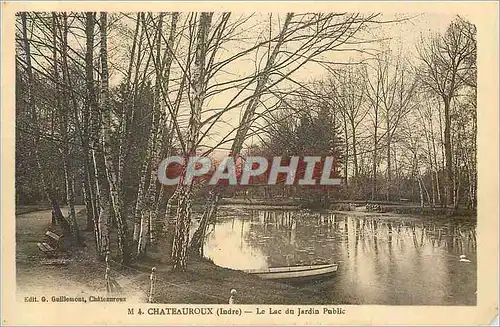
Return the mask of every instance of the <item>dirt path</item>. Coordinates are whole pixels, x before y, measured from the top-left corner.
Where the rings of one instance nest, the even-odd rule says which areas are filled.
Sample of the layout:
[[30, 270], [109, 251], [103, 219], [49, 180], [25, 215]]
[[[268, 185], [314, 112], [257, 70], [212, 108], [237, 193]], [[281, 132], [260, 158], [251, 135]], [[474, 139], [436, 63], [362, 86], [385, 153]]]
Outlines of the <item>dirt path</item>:
[[[105, 296], [105, 264], [97, 261], [92, 257], [85, 248], [59, 254], [58, 258], [67, 259], [67, 265], [47, 265], [47, 257], [37, 248], [37, 243], [44, 241], [46, 230], [51, 230], [60, 234], [58, 227], [51, 225], [51, 210], [44, 210], [16, 215], [16, 262], [17, 298], [22, 300], [26, 296], [44, 296], [48, 297], [61, 295], [72, 296], [83, 296], [98, 295]], [[134, 281], [131, 277], [117, 271], [112, 271], [111, 275], [119, 281], [120, 285], [126, 285], [127, 298], [136, 297], [144, 298], [145, 294], [134, 289], [131, 285]], [[77, 205], [77, 212], [85, 207]], [[63, 214], [67, 216], [67, 209], [63, 208]], [[78, 222], [83, 225], [84, 221]], [[145, 279], [145, 274], [141, 278]]]

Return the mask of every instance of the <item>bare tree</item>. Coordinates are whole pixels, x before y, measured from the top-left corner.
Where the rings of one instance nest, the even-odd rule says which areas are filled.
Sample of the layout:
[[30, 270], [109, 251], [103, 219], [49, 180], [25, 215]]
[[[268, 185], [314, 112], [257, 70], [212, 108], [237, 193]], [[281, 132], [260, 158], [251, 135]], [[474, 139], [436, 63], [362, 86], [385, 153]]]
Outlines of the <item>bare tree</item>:
[[100, 12], [100, 49], [101, 71], [101, 104], [102, 126], [102, 141], [105, 159], [106, 171], [109, 187], [109, 196], [114, 218], [117, 224], [118, 244], [121, 263], [129, 263], [130, 255], [127, 237], [127, 224], [123, 214], [123, 205], [121, 201], [120, 194], [118, 176], [116, 169], [114, 165], [114, 160], [112, 155], [111, 136], [111, 128], [112, 124], [111, 111], [109, 100], [108, 70], [107, 43], [107, 12]]
[[[62, 154], [66, 189], [66, 198], [69, 211], [69, 221], [72, 234], [75, 238], [77, 243], [80, 243], [79, 232], [74, 204], [75, 200], [74, 179], [73, 149], [71, 133], [71, 126], [75, 124], [72, 122], [74, 115], [77, 111], [76, 101], [72, 101], [72, 106], [69, 101], [73, 98], [69, 90], [72, 89], [70, 73], [69, 72], [67, 55], [68, 53], [68, 22], [67, 13], [62, 13], [62, 26], [60, 26], [61, 42], [61, 51], [62, 61], [61, 63], [63, 84], [62, 101], [56, 102], [63, 107], [59, 107], [61, 123], [60, 126], [60, 132], [62, 139], [60, 150]], [[54, 51], [54, 75], [58, 77], [57, 57]], [[57, 16], [53, 13], [53, 20], [55, 21]], [[56, 48], [56, 44], [54, 44], [54, 49]]]
[[375, 70], [375, 81], [368, 77], [367, 78], [369, 90], [368, 91], [368, 97], [372, 109], [369, 113], [373, 126], [373, 146], [372, 153], [373, 151], [372, 160], [372, 181], [371, 200], [375, 200], [376, 195], [378, 191], [377, 184], [377, 178], [379, 162], [378, 149], [379, 151], [379, 143], [382, 139], [379, 134], [380, 123], [381, 119], [380, 116], [382, 97], [382, 83], [383, 71], [381, 65], [377, 64]]
[[[254, 114], [264, 93], [272, 93], [272, 88], [285, 80], [297, 84], [292, 74], [308, 63], [313, 62], [322, 62], [322, 55], [331, 51], [344, 44], [370, 20], [376, 16], [365, 17], [360, 15], [342, 15], [338, 16], [333, 14], [305, 15], [296, 15], [292, 13], [288, 13], [279, 33], [271, 39], [275, 41], [275, 45], [271, 49], [271, 40], [269, 40], [265, 64], [263, 68], [255, 73], [243, 90], [255, 82], [255, 87], [251, 95], [239, 101], [234, 97], [226, 106], [223, 111], [231, 110], [231, 108], [247, 103], [240, 122], [236, 130], [236, 135], [232, 141], [230, 155], [234, 158], [239, 156], [248, 132], [255, 118]], [[206, 221], [201, 221], [200, 228], [194, 235], [191, 248], [193, 253], [200, 255], [205, 233], [204, 229], [207, 225]], [[216, 205], [219, 191], [215, 189], [210, 192], [202, 219], [210, 219]], [[318, 29], [309, 30], [309, 26], [318, 26]], [[215, 121], [221, 117], [219, 112], [215, 117]], [[276, 75], [275, 80], [271, 79], [271, 75]]]
[[[86, 12], [85, 17], [86, 44], [85, 61], [85, 73], [86, 91], [85, 106], [83, 107], [82, 118], [82, 147], [84, 158], [86, 185], [87, 183], [89, 201], [91, 205], [91, 210], [86, 213], [92, 217], [97, 254], [100, 258], [104, 258], [106, 251], [109, 250], [109, 236], [105, 211], [109, 209], [108, 195], [99, 173], [98, 158], [101, 154], [101, 143], [99, 142], [100, 128], [100, 111], [98, 105], [94, 81], [94, 31], [96, 16], [95, 12]], [[89, 204], [86, 209], [89, 210]]]
[[27, 97], [26, 101], [31, 115], [31, 119], [33, 123], [33, 130], [32, 137], [35, 161], [37, 166], [45, 193], [51, 204], [52, 208], [52, 222], [56, 222], [60, 224], [65, 232], [70, 232], [70, 227], [62, 213], [60, 207], [55, 190], [50, 184], [47, 175], [47, 170], [42, 161], [40, 154], [40, 140], [41, 138], [39, 116], [35, 103], [33, 87], [35, 81], [34, 79], [30, 41], [28, 38], [28, 26], [27, 13], [25, 12], [20, 13], [22, 26], [22, 34], [23, 46], [25, 54], [24, 63], [28, 81], [27, 82]]
[[452, 129], [451, 108], [453, 99], [457, 96], [457, 92], [475, 78], [475, 71], [474, 67], [476, 46], [474, 26], [460, 18], [458, 18], [450, 24], [444, 35], [437, 35], [428, 40], [422, 40], [422, 44], [418, 48], [418, 50], [422, 64], [419, 70], [419, 78], [423, 85], [440, 97], [444, 106], [444, 142], [446, 167], [445, 204], [452, 204], [456, 207], [458, 202], [453, 171], [453, 162], [452, 139], [451, 131]]
[[365, 103], [367, 95], [366, 77], [361, 67], [355, 67], [348, 65], [346, 68], [336, 73], [334, 84], [326, 94], [331, 94], [332, 99], [334, 106], [340, 109], [344, 123], [344, 133], [346, 140], [346, 145], [349, 145], [349, 139], [351, 140], [350, 144], [351, 154], [347, 153], [346, 157], [352, 157], [354, 183], [356, 184], [359, 176], [358, 153], [358, 140], [357, 138], [359, 133], [358, 128], [368, 114], [368, 108]]

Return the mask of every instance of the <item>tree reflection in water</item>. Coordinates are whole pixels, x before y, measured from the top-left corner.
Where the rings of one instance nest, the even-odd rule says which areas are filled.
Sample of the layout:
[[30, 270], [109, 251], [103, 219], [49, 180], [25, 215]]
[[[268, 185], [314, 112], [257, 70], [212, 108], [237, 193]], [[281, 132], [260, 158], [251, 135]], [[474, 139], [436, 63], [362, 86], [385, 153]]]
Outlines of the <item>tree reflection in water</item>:
[[[242, 217], [230, 217], [220, 218], [215, 229], [208, 236], [205, 254], [219, 265], [236, 269], [242, 269], [335, 262], [340, 262], [339, 270], [332, 280], [311, 287], [327, 289], [333, 303], [392, 304], [409, 304], [430, 305], [449, 304], [476, 305], [476, 223], [449, 219], [445, 221], [396, 216], [356, 215], [324, 213], [315, 213], [303, 211], [263, 210], [252, 212]], [[465, 254], [473, 262], [466, 264], [458, 262], [460, 254]]]

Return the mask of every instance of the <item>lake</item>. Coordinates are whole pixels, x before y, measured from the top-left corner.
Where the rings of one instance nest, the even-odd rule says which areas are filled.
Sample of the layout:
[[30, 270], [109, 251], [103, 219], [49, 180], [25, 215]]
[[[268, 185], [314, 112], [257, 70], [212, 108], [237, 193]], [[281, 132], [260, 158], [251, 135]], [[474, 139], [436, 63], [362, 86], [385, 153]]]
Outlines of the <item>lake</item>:
[[[253, 210], [245, 208], [230, 209], [222, 207], [216, 225], [210, 227], [204, 254], [220, 266], [235, 269], [246, 269], [296, 265], [305, 265], [335, 262], [340, 266], [335, 276], [321, 283], [301, 286], [313, 288], [322, 294], [333, 304], [444, 305], [476, 305], [476, 225], [474, 220], [425, 218], [393, 215], [379, 215], [359, 213], [348, 214], [319, 213], [295, 210]], [[472, 262], [459, 262], [462, 253]]]

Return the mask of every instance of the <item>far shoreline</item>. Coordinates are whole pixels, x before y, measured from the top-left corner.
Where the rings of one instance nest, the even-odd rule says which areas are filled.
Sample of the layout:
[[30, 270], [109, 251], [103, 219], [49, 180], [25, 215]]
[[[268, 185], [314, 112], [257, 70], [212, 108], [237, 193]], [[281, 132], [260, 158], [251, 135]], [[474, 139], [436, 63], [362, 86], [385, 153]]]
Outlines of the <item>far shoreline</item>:
[[[290, 199], [246, 199], [224, 198], [220, 202], [221, 208], [227, 208], [233, 206], [241, 207], [258, 210], [305, 210], [315, 212], [321, 212], [341, 214], [361, 215], [365, 215], [382, 217], [389, 214], [408, 215], [422, 217], [459, 217], [464, 218], [477, 219], [477, 211], [460, 207], [456, 209], [439, 207], [423, 206], [413, 203], [408, 203], [393, 201], [382, 201], [342, 200], [332, 201], [327, 207], [312, 207], [305, 203]], [[380, 211], [367, 210], [366, 204], [380, 205]], [[202, 202], [196, 204], [202, 206]]]

